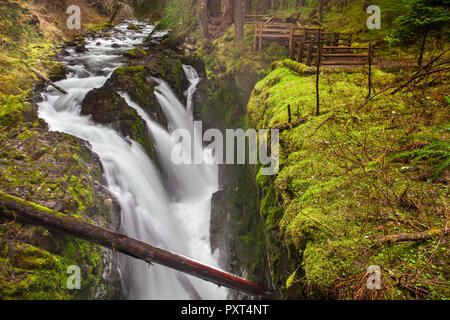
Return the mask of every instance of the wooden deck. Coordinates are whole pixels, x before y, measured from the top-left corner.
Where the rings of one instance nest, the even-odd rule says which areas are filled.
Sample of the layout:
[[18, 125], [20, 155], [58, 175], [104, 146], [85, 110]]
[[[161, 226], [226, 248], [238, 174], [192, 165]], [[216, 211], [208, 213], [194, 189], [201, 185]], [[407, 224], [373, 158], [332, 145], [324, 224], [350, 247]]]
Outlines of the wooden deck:
[[272, 22], [271, 19], [264, 22], [255, 22], [255, 28], [253, 50], [261, 50], [265, 45], [276, 42], [288, 49], [290, 58], [309, 65], [316, 64], [318, 51], [320, 55], [320, 65], [364, 65], [369, 63], [369, 59], [373, 58], [373, 53], [369, 54], [369, 47], [352, 47], [352, 34], [347, 34], [335, 32], [328, 32], [321, 30], [319, 33], [319, 28], [303, 27], [297, 24], [291, 23], [282, 23]]

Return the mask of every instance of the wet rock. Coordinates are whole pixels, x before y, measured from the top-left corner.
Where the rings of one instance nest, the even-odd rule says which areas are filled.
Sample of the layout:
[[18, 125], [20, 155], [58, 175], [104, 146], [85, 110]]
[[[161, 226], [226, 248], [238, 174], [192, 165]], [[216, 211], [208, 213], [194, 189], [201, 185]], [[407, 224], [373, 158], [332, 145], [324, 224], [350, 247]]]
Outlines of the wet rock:
[[130, 49], [126, 51], [123, 55], [128, 58], [133, 59], [141, 59], [146, 56], [148, 55], [146, 51], [141, 48], [136, 48], [134, 49]]
[[71, 54], [65, 49], [63, 49], [58, 53], [62, 56], [68, 56]]
[[[0, 189], [4, 192], [35, 203], [61, 212], [74, 217], [92, 221], [96, 224], [112, 230], [118, 230], [120, 218], [118, 207], [105, 204], [112, 197], [105, 188], [96, 188], [102, 181], [101, 162], [90, 150], [83, 141], [66, 134], [48, 131], [47, 127], [39, 124], [35, 109], [31, 107], [28, 112], [34, 112], [34, 116], [20, 118], [20, 125], [4, 127], [0, 131]], [[76, 240], [58, 232], [9, 220], [0, 215], [0, 251], [2, 255], [0, 262], [0, 296], [17, 299], [68, 299], [93, 297], [97, 287], [102, 287], [105, 292], [105, 298], [120, 299], [120, 276], [116, 267], [110, 269], [108, 281], [104, 281], [100, 276], [94, 275], [105, 271], [107, 265], [118, 265], [118, 254], [103, 257], [103, 249], [86, 241]], [[91, 266], [92, 272], [84, 279], [91, 285], [82, 292], [78, 290], [69, 291], [63, 288], [66, 280], [65, 272], [68, 265], [81, 265], [86, 263]], [[17, 100], [7, 102], [13, 111], [16, 107], [20, 111], [29, 107], [23, 102]], [[30, 284], [27, 290], [23, 290], [25, 282]], [[19, 270], [13, 273], [4, 270]], [[102, 265], [102, 258], [106, 259]]]
[[130, 98], [146, 111], [153, 120], [164, 126], [168, 123], [163, 111], [156, 99], [153, 86], [147, 81], [148, 72], [144, 66], [135, 66], [133, 67], [122, 67], [115, 70], [104, 86], [119, 92], [125, 92], [129, 94]]
[[120, 45], [116, 43], [115, 43], [110, 46], [113, 48], [121, 48], [121, 45]]
[[75, 48], [75, 52], [79, 53], [86, 52], [89, 50], [86, 48], [84, 43], [80, 43], [76, 45]]
[[55, 82], [58, 81], [65, 79], [68, 73], [67, 69], [60, 63], [56, 62], [57, 63], [53, 63], [47, 66], [48, 70], [47, 72], [50, 79], [51, 80]]
[[133, 24], [131, 24], [126, 28], [129, 30], [140, 30], [140, 29], [137, 25]]
[[232, 206], [231, 202], [226, 201], [226, 194], [224, 190], [220, 190], [213, 194], [211, 201], [211, 212], [210, 235], [211, 251], [213, 252], [218, 249], [220, 250], [220, 266], [229, 270], [229, 266], [227, 266], [226, 262], [231, 260], [229, 258], [231, 253], [231, 249], [229, 223]]
[[117, 131], [121, 133], [125, 136], [128, 136], [142, 145], [152, 159], [156, 160], [156, 154], [151, 139], [148, 134], [148, 130], [145, 122], [138, 114], [136, 110], [129, 106], [123, 97], [118, 94], [115, 90], [108, 86], [105, 86], [101, 88], [92, 90], [87, 94], [82, 103], [81, 114], [86, 115], [90, 115], [94, 121], [105, 125], [109, 125]]
[[142, 64], [146, 67], [148, 74], [156, 78], [160, 78], [166, 81], [176, 93], [179, 93], [182, 86], [183, 69], [182, 68], [181, 58], [179, 57], [168, 56], [158, 51], [152, 51], [149, 56], [145, 58]]

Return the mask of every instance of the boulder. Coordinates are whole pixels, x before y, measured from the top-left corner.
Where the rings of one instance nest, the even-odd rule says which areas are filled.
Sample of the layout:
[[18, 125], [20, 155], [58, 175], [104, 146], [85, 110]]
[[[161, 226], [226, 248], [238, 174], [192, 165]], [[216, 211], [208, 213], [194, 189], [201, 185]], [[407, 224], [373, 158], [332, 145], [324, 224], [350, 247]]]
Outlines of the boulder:
[[146, 51], [141, 48], [137, 48], [133, 49], [130, 49], [126, 51], [125, 52], [123, 55], [128, 58], [133, 59], [141, 59], [144, 57], [148, 55]]
[[48, 75], [49, 79], [55, 82], [65, 79], [68, 73], [67, 69], [60, 63], [59, 62], [55, 62], [48, 66]]
[[82, 103], [81, 114], [86, 115], [90, 115], [95, 122], [110, 126], [124, 135], [129, 137], [141, 144], [152, 159], [156, 161], [156, 154], [151, 139], [148, 134], [147, 126], [145, 122], [138, 114], [136, 110], [129, 106], [123, 97], [119, 95], [116, 91], [109, 87], [104, 87], [92, 90], [87, 94]]
[[78, 52], [79, 53], [88, 51], [88, 49], [86, 48], [84, 43], [78, 43], [75, 47], [75, 52]]
[[131, 24], [126, 28], [129, 30], [140, 30], [140, 29], [137, 25], [133, 24]]
[[182, 82], [183, 72], [181, 60], [179, 57], [166, 56], [160, 52], [151, 53], [143, 62], [147, 70], [148, 74], [156, 78], [160, 78], [166, 81], [176, 93], [180, 93]]
[[153, 86], [147, 81], [147, 69], [143, 66], [134, 66], [130, 67], [122, 67], [115, 70], [104, 86], [119, 92], [125, 92], [129, 94], [130, 98], [146, 111], [153, 120], [164, 126], [168, 123], [167, 122], [163, 111], [156, 99]]

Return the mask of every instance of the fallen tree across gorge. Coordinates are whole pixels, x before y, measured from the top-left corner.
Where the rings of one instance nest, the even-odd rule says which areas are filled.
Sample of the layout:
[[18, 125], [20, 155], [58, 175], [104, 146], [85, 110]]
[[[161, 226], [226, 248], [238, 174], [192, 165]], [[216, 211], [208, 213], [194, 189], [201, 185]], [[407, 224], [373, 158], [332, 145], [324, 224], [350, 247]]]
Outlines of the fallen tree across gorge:
[[155, 247], [141, 241], [123, 235], [68, 216], [64, 214], [10, 195], [0, 191], [0, 214], [4, 215], [10, 218], [19, 220], [26, 223], [37, 225], [64, 232], [79, 238], [84, 239], [144, 261], [150, 264], [155, 263], [177, 270], [213, 283], [263, 298], [270, 298], [274, 293], [257, 284], [238, 277], [165, 250]]

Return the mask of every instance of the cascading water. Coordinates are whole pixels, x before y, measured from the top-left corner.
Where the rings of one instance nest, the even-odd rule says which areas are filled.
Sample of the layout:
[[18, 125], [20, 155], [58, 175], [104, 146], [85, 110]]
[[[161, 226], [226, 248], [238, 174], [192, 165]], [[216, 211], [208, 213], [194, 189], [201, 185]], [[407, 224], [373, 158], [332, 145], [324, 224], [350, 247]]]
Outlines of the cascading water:
[[187, 65], [183, 65], [183, 69], [186, 75], [189, 82], [190, 82], [190, 86], [189, 87], [185, 93], [187, 99], [187, 103], [186, 106], [187, 110], [190, 114], [190, 115], [193, 120], [193, 95], [195, 92], [197, 85], [201, 80], [201, 79], [195, 69], [191, 66]]
[[[113, 70], [121, 65], [121, 53], [125, 50], [139, 45], [148, 34], [153, 30], [153, 26], [145, 25], [139, 34], [127, 29], [127, 24], [122, 24], [113, 29], [110, 37], [103, 39], [87, 39], [88, 53], [75, 53], [73, 49], [69, 49], [69, 55], [63, 62], [71, 72], [66, 80], [56, 83], [70, 93], [64, 97], [51, 88], [42, 94], [43, 102], [39, 104], [39, 116], [47, 122], [51, 130], [65, 132], [88, 141], [102, 162], [108, 187], [120, 204], [122, 219], [121, 231], [127, 235], [189, 257], [213, 266], [217, 266], [217, 257], [212, 255], [209, 241], [210, 203], [212, 193], [218, 190], [218, 172], [216, 165], [176, 165], [171, 162], [171, 148], [177, 144], [171, 138], [170, 132], [156, 123], [135, 103], [126, 94], [122, 94], [131, 107], [134, 107], [146, 122], [153, 138], [163, 170], [163, 175], [173, 181], [168, 192], [162, 182], [162, 176], [139, 144], [121, 135], [109, 127], [96, 124], [88, 117], [80, 116], [80, 105], [88, 91], [102, 86]], [[134, 299], [187, 299], [191, 298], [218, 299], [226, 299], [227, 291], [212, 284], [158, 265], [148, 266], [145, 262], [123, 256], [127, 260], [122, 271], [127, 298]], [[181, 128], [188, 130], [193, 133], [195, 129], [192, 122], [192, 96], [199, 79], [194, 69], [185, 65], [184, 69], [191, 85], [187, 92], [187, 111], [163, 80], [155, 89], [155, 93], [167, 117], [171, 130]], [[207, 150], [203, 150], [202, 155], [207, 160], [211, 160], [211, 154]], [[118, 43], [122, 48], [116, 49], [110, 45]], [[199, 137], [193, 144], [201, 146], [201, 141]]]

